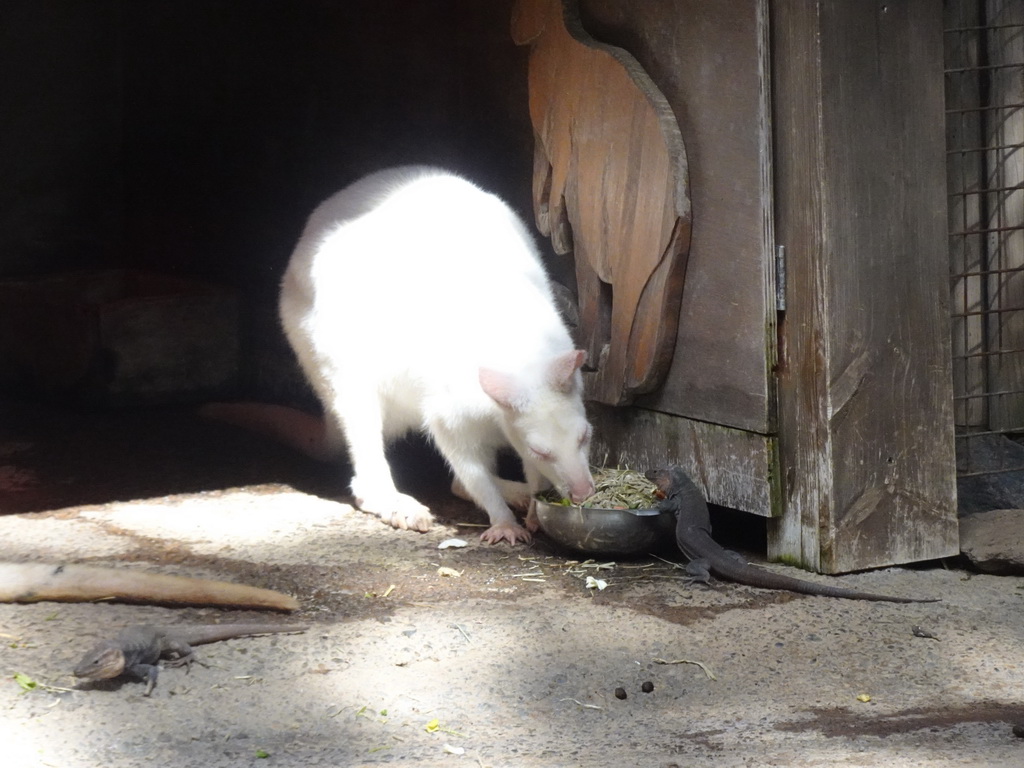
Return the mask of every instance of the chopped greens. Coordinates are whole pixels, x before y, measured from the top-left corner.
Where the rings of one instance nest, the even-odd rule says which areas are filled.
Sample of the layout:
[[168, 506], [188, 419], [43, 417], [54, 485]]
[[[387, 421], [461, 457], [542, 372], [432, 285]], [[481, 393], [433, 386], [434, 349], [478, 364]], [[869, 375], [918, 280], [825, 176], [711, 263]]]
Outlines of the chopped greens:
[[[594, 493], [579, 506], [600, 509], [650, 509], [657, 505], [656, 486], [644, 477], [642, 473], [634, 470], [614, 468], [600, 468], [592, 470], [596, 489]], [[563, 498], [555, 489], [537, 495], [540, 500], [553, 504], [572, 507], [572, 501]]]

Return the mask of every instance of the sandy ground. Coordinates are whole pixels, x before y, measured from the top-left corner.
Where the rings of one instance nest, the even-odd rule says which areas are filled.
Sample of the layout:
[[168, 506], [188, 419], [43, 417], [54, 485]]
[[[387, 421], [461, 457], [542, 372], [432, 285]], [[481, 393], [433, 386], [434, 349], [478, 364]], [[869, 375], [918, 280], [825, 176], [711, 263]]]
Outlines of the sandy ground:
[[[627, 562], [582, 562], [543, 539], [528, 548], [478, 544], [482, 514], [444, 494], [443, 467], [417, 447], [398, 452], [404, 486], [433, 501], [443, 520], [427, 535], [394, 531], [341, 503], [345, 469], [326, 467], [224, 426], [203, 423], [182, 412], [84, 414], [6, 405], [0, 417], [0, 560], [68, 561], [240, 581], [296, 594], [303, 607], [296, 615], [107, 603], [0, 605], [0, 765], [16, 767], [269, 766], [1010, 766], [1024, 764], [1024, 740], [1014, 737], [1011, 725], [1024, 722], [1024, 631], [1022, 579], [971, 574], [955, 562], [818, 580], [889, 594], [942, 597], [942, 603], [902, 605], [807, 597], [724, 584], [690, 586], [674, 565], [650, 556]], [[76, 688], [70, 670], [87, 647], [126, 624], [269, 620], [311, 622], [306, 634], [233, 640], [199, 648], [204, 667], [165, 670], [151, 699], [133, 682]], [[456, 535], [469, 546], [440, 550], [437, 544]], [[13, 678], [18, 673], [39, 684], [26, 692]], [[935, 633], [937, 640], [913, 636], [913, 625]], [[608, 583], [603, 590], [587, 586], [588, 576]]]

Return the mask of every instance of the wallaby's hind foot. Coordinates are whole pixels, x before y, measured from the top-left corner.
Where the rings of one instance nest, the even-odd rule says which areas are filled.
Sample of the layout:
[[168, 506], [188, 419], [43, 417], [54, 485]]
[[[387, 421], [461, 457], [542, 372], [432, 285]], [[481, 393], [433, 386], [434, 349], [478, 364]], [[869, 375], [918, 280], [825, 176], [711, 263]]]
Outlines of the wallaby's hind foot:
[[410, 496], [396, 492], [379, 494], [366, 494], [356, 497], [356, 505], [360, 510], [378, 517], [385, 523], [397, 529], [425, 532], [431, 528], [434, 521], [429, 509]]

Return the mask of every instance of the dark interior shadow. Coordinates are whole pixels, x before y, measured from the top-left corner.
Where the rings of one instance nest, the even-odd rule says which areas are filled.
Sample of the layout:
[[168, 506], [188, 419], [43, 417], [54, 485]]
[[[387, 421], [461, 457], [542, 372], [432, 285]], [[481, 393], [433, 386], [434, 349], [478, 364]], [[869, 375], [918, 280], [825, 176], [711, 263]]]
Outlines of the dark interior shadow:
[[[225, 489], [252, 485], [281, 484], [321, 497], [348, 502], [351, 468], [343, 457], [331, 463], [317, 461], [267, 437], [234, 426], [200, 418], [191, 406], [124, 410], [90, 410], [62, 404], [0, 400], [0, 513], [41, 512], [77, 506]], [[399, 488], [432, 503], [458, 505], [463, 502], [450, 496], [450, 476], [443, 460], [423, 438], [411, 438], [394, 444], [389, 454]]]

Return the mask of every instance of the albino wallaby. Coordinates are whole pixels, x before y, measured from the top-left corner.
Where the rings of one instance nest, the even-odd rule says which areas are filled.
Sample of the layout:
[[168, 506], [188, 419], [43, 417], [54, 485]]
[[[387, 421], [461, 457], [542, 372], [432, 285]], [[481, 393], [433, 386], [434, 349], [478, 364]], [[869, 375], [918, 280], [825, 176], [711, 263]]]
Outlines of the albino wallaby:
[[[588, 460], [591, 431], [584, 412], [580, 369], [586, 353], [575, 349], [555, 306], [548, 279], [527, 228], [505, 203], [460, 177], [436, 168], [412, 166], [372, 173], [333, 196], [314, 211], [293, 254], [283, 281], [280, 309], [284, 330], [321, 402], [335, 441], [344, 440], [355, 472], [350, 487], [358, 506], [398, 528], [426, 531], [433, 520], [427, 508], [396, 489], [385, 456], [385, 442], [413, 430], [425, 431], [451, 466], [457, 487], [489, 514], [490, 526], [480, 537], [489, 543], [530, 541], [530, 533], [518, 524], [508, 505], [527, 507], [533, 494], [550, 483], [578, 503], [594, 491]], [[527, 483], [511, 483], [496, 477], [496, 452], [510, 444], [522, 459]], [[534, 531], [537, 523], [531, 515], [526, 524]]]

